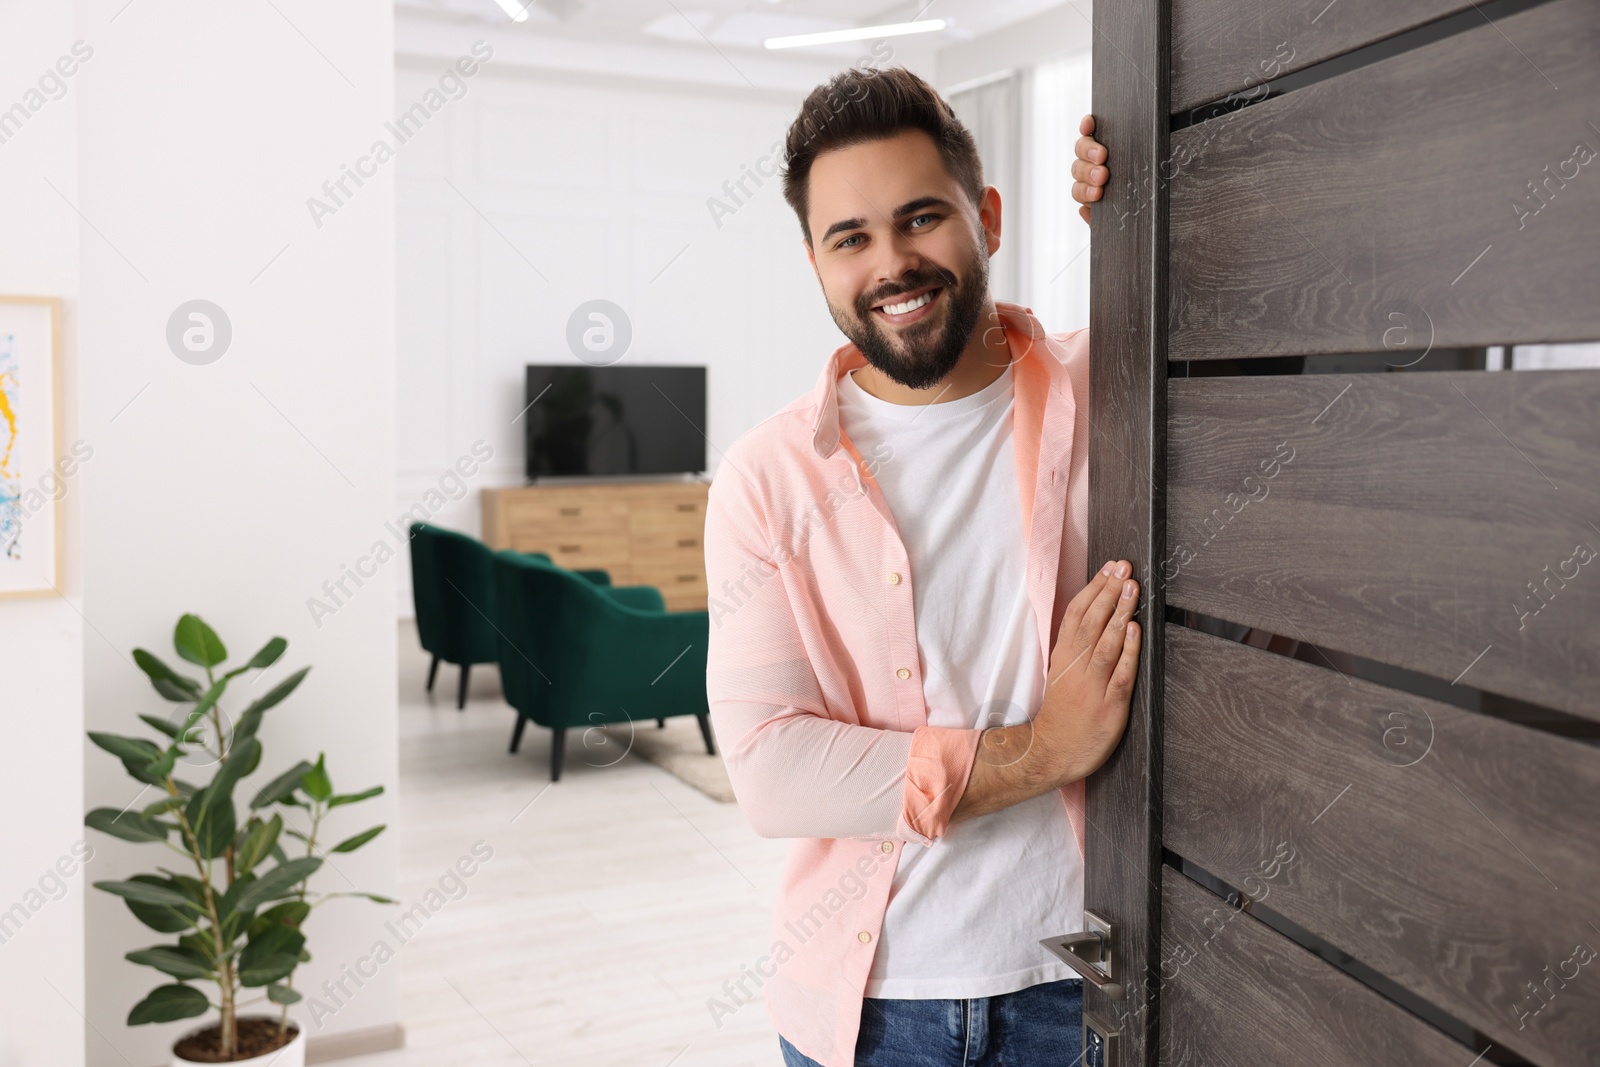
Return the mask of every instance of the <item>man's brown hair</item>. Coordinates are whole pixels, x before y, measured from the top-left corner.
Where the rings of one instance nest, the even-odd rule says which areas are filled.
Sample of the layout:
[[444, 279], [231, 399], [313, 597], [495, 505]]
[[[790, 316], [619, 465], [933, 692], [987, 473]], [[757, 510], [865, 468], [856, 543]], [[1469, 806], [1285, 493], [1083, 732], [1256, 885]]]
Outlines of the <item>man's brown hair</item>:
[[798, 217], [807, 245], [812, 244], [808, 223], [808, 181], [813, 162], [821, 153], [896, 135], [904, 130], [921, 129], [932, 137], [945, 167], [977, 206], [983, 186], [981, 161], [972, 135], [931, 85], [903, 66], [879, 70], [851, 68], [811, 91], [787, 133], [783, 174], [783, 195]]

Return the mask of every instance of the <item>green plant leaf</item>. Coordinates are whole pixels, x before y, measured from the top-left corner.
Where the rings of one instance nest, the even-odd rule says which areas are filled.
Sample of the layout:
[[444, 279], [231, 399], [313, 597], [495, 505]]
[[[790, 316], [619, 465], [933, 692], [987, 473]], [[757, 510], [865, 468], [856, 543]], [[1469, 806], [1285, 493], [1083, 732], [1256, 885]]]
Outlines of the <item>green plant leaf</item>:
[[132, 653], [134, 661], [147, 675], [158, 692], [169, 701], [184, 702], [199, 699], [204, 687], [197, 681], [174, 671], [158, 657], [141, 648], [135, 648]]
[[264, 712], [286, 699], [301, 682], [311, 668], [307, 667], [289, 676], [259, 699], [250, 704], [239, 718], [235, 728], [235, 737], [253, 736], [259, 728]]
[[171, 1022], [204, 1014], [210, 1007], [209, 1001], [203, 993], [187, 985], [173, 984], [158, 987], [132, 1009], [127, 1019], [128, 1026], [150, 1023]]
[[346, 839], [333, 847], [329, 852], [340, 853], [350, 852], [360, 847], [380, 834], [385, 828], [386, 824], [382, 824]]
[[253, 880], [236, 898], [233, 906], [239, 910], [253, 910], [261, 904], [287, 895], [321, 866], [322, 860], [316, 857], [304, 857], [289, 861], [261, 874], [255, 875]]
[[203, 957], [214, 969], [216, 961], [214, 956], [215, 948], [215, 939], [213, 934], [209, 931], [202, 932], [196, 931], [179, 936], [179, 947]]
[[197, 701], [189, 711], [183, 725], [179, 727], [179, 736], [181, 743], [193, 745], [204, 745], [204, 727], [200, 722], [217, 703], [227, 687], [228, 678], [220, 678], [202, 693], [190, 698]]
[[[144, 924], [157, 932], [169, 934], [180, 933], [194, 929], [197, 924], [199, 912], [191, 905], [175, 905], [167, 903], [151, 903], [137, 900], [124, 894], [118, 894], [123, 896], [130, 911]], [[158, 887], [171, 888], [169, 881], [150, 875], [133, 875], [129, 881], [134, 883]]]
[[125, 958], [134, 963], [152, 967], [181, 980], [211, 977], [212, 971], [209, 959], [192, 949], [182, 947], [159, 946], [126, 953]]
[[366, 892], [354, 891], [352, 892], [340, 892], [324, 894], [320, 899], [325, 900], [341, 897], [361, 897], [382, 904], [394, 904], [399, 902], [394, 899], [377, 894]]
[[167, 906], [184, 911], [194, 911], [194, 905], [187, 894], [162, 880], [147, 876], [142, 876], [150, 880], [98, 881], [92, 884], [97, 888], [142, 903]]
[[288, 900], [275, 905], [256, 917], [250, 925], [248, 933], [251, 938], [255, 938], [270, 926], [281, 925], [298, 930], [311, 911], [311, 904], [298, 900]]
[[215, 666], [227, 658], [226, 650], [221, 640], [211, 628], [195, 614], [185, 613], [176, 624], [173, 639], [174, 645], [179, 655], [189, 662], [208, 668]]
[[318, 801], [327, 801], [333, 794], [332, 785], [325, 768], [325, 753], [319, 753], [319, 757], [315, 766], [302, 777], [300, 785], [309, 796]]
[[357, 794], [339, 795], [332, 796], [328, 802], [328, 808], [330, 809], [347, 804], [359, 802], [379, 795], [384, 792], [384, 786], [378, 785]]
[[242, 960], [236, 972], [241, 985], [245, 987], [259, 987], [278, 982], [287, 977], [300, 964], [297, 955], [289, 954], [283, 954], [264, 957], [247, 964]]
[[228, 672], [226, 676], [230, 678], [251, 669], [264, 669], [269, 667], [279, 659], [287, 646], [287, 641], [279, 635], [271, 639], [245, 664]]
[[167, 839], [167, 828], [165, 824], [139, 813], [123, 812], [112, 807], [92, 809], [85, 817], [85, 825], [125, 840], [138, 842], [163, 841]]
[[92, 742], [126, 762], [131, 761], [143, 766], [160, 757], [162, 749], [154, 743], [146, 739], [128, 737], [89, 730], [88, 735]]
[[230, 947], [226, 955], [230, 958], [238, 952], [242, 946], [242, 939], [255, 919], [254, 911], [233, 911], [222, 913], [221, 928], [223, 939]]
[[251, 802], [251, 807], [255, 809], [271, 804], [284, 802], [298, 787], [302, 777], [312, 768], [308, 762], [302, 760], [293, 767], [278, 776], [261, 788]]
[[199, 791], [190, 799], [186, 811], [186, 816], [201, 855], [206, 858], [215, 858], [222, 855], [232, 841], [236, 830], [236, 816], [231, 796], [214, 796], [210, 786]]
[[148, 817], [155, 817], [185, 806], [186, 798], [181, 795], [168, 795], [144, 808], [142, 814]]
[[198, 879], [171, 871], [163, 867], [157, 867], [162, 874], [166, 875], [171, 886], [186, 894], [195, 907], [203, 912], [206, 908], [206, 886]]
[[173, 702], [187, 702], [196, 699], [198, 692], [164, 678], [154, 680], [153, 685], [157, 692], [166, 699]]
[[302, 1000], [302, 994], [285, 985], [279, 984], [272, 984], [267, 989], [267, 996], [271, 1002], [283, 1005], [292, 1005]]
[[158, 785], [164, 781], [165, 776], [156, 777], [149, 769], [164, 759], [165, 752], [148, 739], [128, 737], [90, 730], [87, 735], [96, 745], [121, 759], [126, 770], [132, 777], [147, 784]]
[[[241, 772], [241, 777], [247, 777], [257, 770], [261, 761], [262, 749], [258, 741], [253, 737], [244, 739], [254, 743], [253, 755], [248, 758]], [[236, 746], [242, 743], [236, 737], [235, 742]]]
[[240, 958], [242, 966], [252, 966], [269, 957], [280, 955], [288, 955], [296, 957], [305, 946], [306, 938], [297, 928], [279, 923], [270, 923], [257, 934], [252, 935]]
[[236, 740], [206, 791], [218, 798], [226, 797], [231, 801], [233, 791], [238, 781], [259, 764], [262, 746], [257, 738], [248, 737], [240, 741]]
[[191, 797], [186, 810], [186, 817], [199, 845], [201, 854], [211, 859], [223, 854], [232, 842], [237, 830], [237, 821], [231, 794], [238, 780], [258, 763], [260, 758], [260, 742], [254, 738], [248, 738], [241, 744], [236, 744], [222, 764], [211, 784]]
[[179, 725], [153, 715], [140, 714], [139, 718], [158, 731], [170, 738], [177, 738], [180, 729]]
[[235, 874], [249, 873], [260, 863], [270, 856], [283, 828], [283, 821], [280, 814], [274, 813], [271, 820], [264, 822], [257, 818], [252, 819], [241, 846], [235, 850]]
[[180, 752], [179, 746], [175, 744], [166, 749], [158, 759], [144, 768], [141, 775], [152, 784], [163, 784], [174, 768], [176, 763], [176, 759]]

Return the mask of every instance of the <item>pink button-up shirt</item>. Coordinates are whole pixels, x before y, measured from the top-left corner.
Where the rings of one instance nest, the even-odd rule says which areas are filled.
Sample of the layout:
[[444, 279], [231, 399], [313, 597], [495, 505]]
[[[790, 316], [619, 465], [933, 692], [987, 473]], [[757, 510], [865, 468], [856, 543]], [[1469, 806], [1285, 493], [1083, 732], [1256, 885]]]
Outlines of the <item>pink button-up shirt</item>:
[[[970, 777], [982, 729], [930, 727], [914, 620], [915, 575], [873, 471], [889, 458], [861, 455], [839, 425], [837, 382], [867, 361], [852, 343], [835, 350], [813, 391], [749, 430], [725, 451], [709, 492], [705, 537], [711, 620], [707, 680], [711, 722], [738, 801], [759, 836], [795, 838], [778, 893], [771, 950], [753, 967], [777, 1032], [825, 1067], [853, 1067], [863, 997], [899, 856], [909, 842], [926, 847], [943, 834]], [[1013, 360], [1015, 465], [1027, 539], [1027, 586], [1045, 665], [1067, 603], [1087, 582], [1088, 331], [1047, 335], [1027, 307], [995, 302]], [[1084, 840], [1083, 784], [1060, 789], [1081, 853]]]

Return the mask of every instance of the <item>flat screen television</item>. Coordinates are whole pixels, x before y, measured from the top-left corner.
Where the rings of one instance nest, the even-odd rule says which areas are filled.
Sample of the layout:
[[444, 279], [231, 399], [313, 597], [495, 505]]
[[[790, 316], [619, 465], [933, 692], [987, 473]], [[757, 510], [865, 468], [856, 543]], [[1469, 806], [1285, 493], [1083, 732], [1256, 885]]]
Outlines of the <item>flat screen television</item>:
[[525, 418], [526, 474], [530, 481], [546, 477], [699, 473], [706, 470], [706, 367], [673, 365], [592, 366], [563, 364], [526, 366]]

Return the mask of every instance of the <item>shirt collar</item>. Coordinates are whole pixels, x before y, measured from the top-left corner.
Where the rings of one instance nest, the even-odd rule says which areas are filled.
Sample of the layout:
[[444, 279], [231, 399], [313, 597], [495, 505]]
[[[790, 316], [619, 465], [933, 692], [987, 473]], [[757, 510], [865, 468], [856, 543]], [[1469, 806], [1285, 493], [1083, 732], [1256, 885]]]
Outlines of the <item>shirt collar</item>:
[[[819, 457], [828, 458], [838, 448], [840, 441], [840, 424], [838, 402], [838, 383], [845, 374], [867, 364], [866, 358], [853, 343], [847, 343], [833, 352], [822, 372], [812, 394], [816, 413], [813, 429], [813, 446]], [[1046, 342], [1045, 331], [1030, 309], [1014, 303], [996, 300], [995, 307], [1001, 326], [1005, 329], [1014, 368], [1023, 359], [1035, 354], [1059, 361], [1059, 357]], [[1032, 376], [1017, 374], [1015, 378], [1017, 389], [1023, 389]]]

